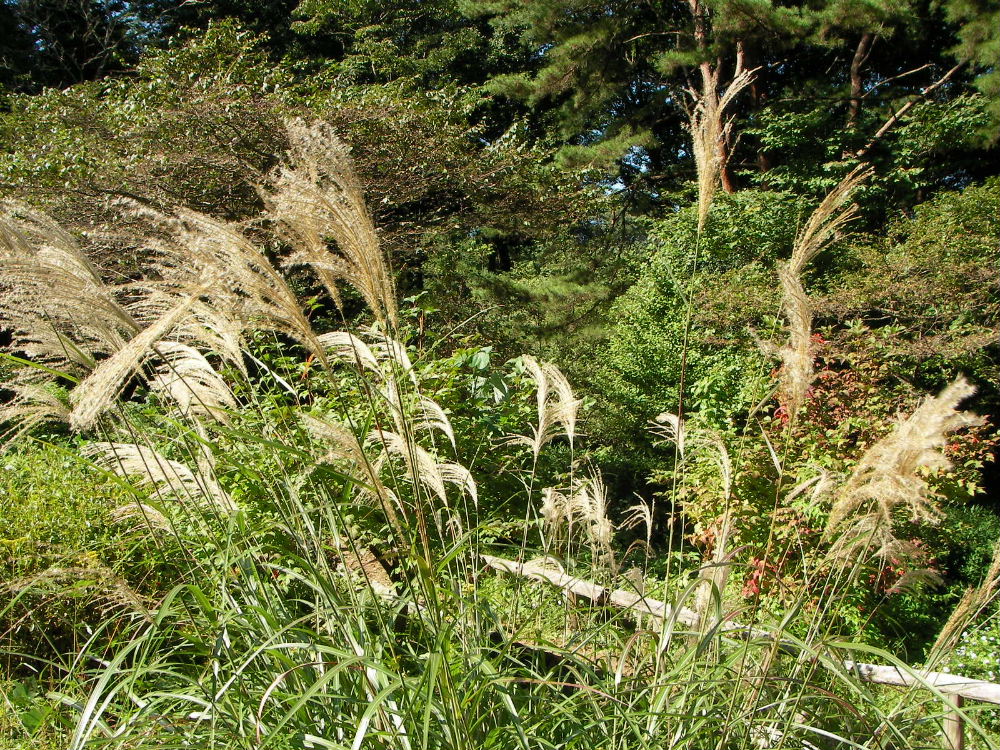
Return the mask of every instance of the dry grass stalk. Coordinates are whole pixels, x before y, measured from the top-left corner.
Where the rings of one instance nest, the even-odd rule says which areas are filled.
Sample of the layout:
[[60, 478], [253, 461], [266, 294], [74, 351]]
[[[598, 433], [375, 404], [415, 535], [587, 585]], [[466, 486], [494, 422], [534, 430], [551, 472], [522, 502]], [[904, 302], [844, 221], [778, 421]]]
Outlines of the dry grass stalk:
[[802, 275], [805, 268], [820, 252], [836, 239], [847, 224], [856, 217], [857, 205], [842, 208], [852, 193], [872, 172], [868, 166], [859, 166], [840, 182], [824, 199], [797, 236], [791, 257], [787, 263], [779, 264], [777, 270], [782, 290], [782, 311], [788, 324], [789, 341], [775, 353], [782, 359], [779, 399], [789, 417], [794, 416], [804, 402], [814, 376], [814, 363], [812, 333], [813, 312], [810, 302], [802, 282]]
[[115, 353], [140, 327], [128, 312], [116, 301], [114, 289], [104, 284], [97, 269], [92, 265], [72, 235], [46, 215], [16, 203], [0, 203], [0, 326], [11, 329], [13, 336], [12, 348], [51, 363], [69, 363], [85, 370], [92, 368], [97, 357]]
[[753, 81], [754, 71], [742, 71], [728, 86], [720, 98], [716, 89], [716, 79], [705, 80], [705, 85], [689, 115], [693, 150], [697, 173], [698, 195], [698, 232], [702, 232], [713, 198], [719, 186], [722, 171], [725, 167], [726, 153], [725, 145], [730, 135], [733, 118], [727, 118], [725, 112], [741, 91]]
[[85, 445], [81, 453], [99, 466], [120, 476], [138, 478], [140, 485], [153, 489], [153, 497], [160, 498], [171, 496], [181, 499], [191, 498], [226, 513], [238, 510], [235, 502], [212, 478], [200, 472], [195, 472], [182, 463], [167, 459], [151, 448], [134, 444], [97, 442]]
[[907, 512], [911, 521], [917, 523], [937, 523], [943, 515], [932, 496], [924, 474], [927, 470], [946, 469], [951, 465], [943, 452], [948, 432], [982, 423], [981, 417], [957, 410], [958, 405], [976, 391], [964, 378], [959, 378], [935, 397], [927, 397], [909, 418], [899, 420], [892, 432], [867, 450], [838, 494], [830, 513], [826, 533], [828, 539], [836, 537], [833, 546], [834, 556], [850, 559], [861, 547], [871, 544], [880, 558], [906, 554], [909, 550], [894, 536], [894, 524], [899, 511]]
[[[397, 319], [395, 292], [348, 148], [338, 139], [329, 125], [292, 120], [285, 124], [290, 145], [286, 163], [271, 175], [269, 190], [262, 191], [269, 213], [295, 252], [288, 260], [288, 265], [306, 265], [313, 269], [337, 305], [342, 306], [337, 285], [340, 280], [351, 285], [361, 294], [379, 321], [389, 330], [395, 330]], [[331, 239], [336, 242], [337, 252], [332, 252], [328, 244]]]

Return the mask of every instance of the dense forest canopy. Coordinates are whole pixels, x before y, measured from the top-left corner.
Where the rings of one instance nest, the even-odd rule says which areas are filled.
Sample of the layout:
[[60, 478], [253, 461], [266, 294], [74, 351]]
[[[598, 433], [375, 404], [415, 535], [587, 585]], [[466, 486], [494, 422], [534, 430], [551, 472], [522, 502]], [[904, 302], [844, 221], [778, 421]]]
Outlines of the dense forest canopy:
[[936, 747], [959, 747], [958, 725], [975, 747], [998, 747], [1000, 720], [988, 697], [960, 712], [919, 672], [916, 690], [900, 694], [844, 664], [875, 661], [1000, 683], [1000, 474], [1000, 5], [994, 0], [185, 0], [0, 0], [0, 717], [0, 750], [33, 747], [707, 747]]

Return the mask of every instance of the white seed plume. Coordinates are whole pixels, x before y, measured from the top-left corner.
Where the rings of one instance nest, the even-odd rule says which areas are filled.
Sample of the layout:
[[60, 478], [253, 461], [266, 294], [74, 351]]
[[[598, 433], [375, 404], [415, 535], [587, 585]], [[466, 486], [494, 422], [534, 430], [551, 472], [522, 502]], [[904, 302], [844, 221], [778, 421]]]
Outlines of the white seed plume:
[[153, 353], [153, 345], [169, 333], [189, 310], [194, 298], [188, 298], [182, 300], [158, 320], [135, 336], [109, 358], [100, 362], [90, 374], [74, 388], [69, 396], [73, 407], [69, 423], [75, 431], [90, 429], [102, 413], [111, 408], [125, 382]]
[[[330, 125], [293, 120], [285, 123], [290, 146], [285, 163], [271, 174], [269, 187], [262, 192], [269, 212], [295, 251], [288, 261], [290, 265], [306, 265], [313, 269], [337, 305], [341, 305], [337, 282], [344, 281], [357, 289], [379, 321], [391, 329], [395, 328], [397, 315], [394, 289], [348, 148], [337, 138]], [[336, 251], [330, 248], [330, 239], [336, 243]]]
[[831, 510], [827, 527], [827, 537], [837, 536], [833, 551], [847, 557], [870, 537], [877, 554], [884, 557], [894, 553], [900, 545], [893, 532], [898, 512], [905, 511], [913, 523], [936, 523], [944, 514], [931, 494], [924, 472], [951, 466], [943, 452], [949, 432], [982, 423], [982, 418], [956, 408], [976, 391], [964, 378], [959, 378], [935, 397], [927, 397], [910, 417], [898, 421], [893, 431], [866, 451], [841, 489]]
[[736, 96], [752, 82], [755, 71], [744, 70], [735, 77], [720, 98], [716, 90], [717, 75], [705, 81], [705, 87], [697, 98], [695, 106], [691, 112], [689, 125], [692, 137], [699, 193], [698, 206], [698, 231], [702, 231], [714, 196], [718, 188], [721, 173], [724, 168], [723, 145], [732, 128], [732, 118], [727, 118], [725, 112]]
[[440, 463], [424, 448], [396, 433], [384, 430], [376, 430], [369, 435], [368, 442], [382, 446], [385, 456], [394, 455], [401, 457], [406, 465], [410, 481], [415, 485], [420, 484], [429, 490], [447, 506], [448, 501], [445, 485], [449, 483], [458, 487], [472, 498], [474, 503], [478, 503], [478, 495], [476, 485], [470, 472], [464, 467], [455, 463]]
[[571, 387], [562, 372], [554, 365], [547, 363], [540, 363], [533, 357], [524, 354], [522, 360], [526, 369], [536, 385], [537, 425], [532, 426], [533, 433], [532, 437], [522, 436], [512, 436], [506, 441], [512, 444], [522, 444], [530, 446], [536, 459], [544, 446], [560, 433], [560, 425], [572, 448], [577, 433], [576, 428], [577, 415], [583, 400], [575, 398]]
[[103, 283], [98, 272], [73, 237], [48, 216], [17, 203], [3, 201], [0, 205], [0, 326], [10, 329], [13, 335], [13, 348], [35, 358], [54, 363], [70, 363], [85, 371], [92, 368], [97, 358], [117, 351], [140, 327], [115, 298], [115, 290]]
[[134, 444], [97, 442], [86, 445], [82, 450], [83, 455], [91, 459], [99, 466], [120, 476], [137, 478], [142, 486], [150, 487], [157, 498], [172, 496], [181, 500], [192, 499], [196, 502], [212, 506], [226, 513], [237, 510], [237, 506], [230, 496], [210, 477], [192, 470], [182, 463], [167, 459], [151, 448]]
[[872, 170], [866, 166], [859, 166], [843, 179], [823, 200], [798, 235], [789, 262], [778, 265], [777, 271], [782, 290], [782, 312], [788, 324], [789, 335], [788, 342], [779, 349], [768, 351], [781, 357], [782, 363], [779, 397], [789, 417], [794, 417], [804, 402], [814, 376], [814, 360], [812, 334], [813, 314], [809, 299], [802, 282], [802, 275], [806, 266], [825, 248], [836, 239], [849, 222], [855, 218], [858, 208], [854, 205], [844, 208], [846, 202], [857, 187], [872, 174]]
[[155, 345], [156, 352], [164, 362], [150, 381], [151, 388], [173, 402], [183, 415], [205, 416], [225, 424], [229, 421], [227, 412], [235, 411], [238, 405], [231, 389], [202, 353], [190, 346], [174, 341], [162, 341]]
[[0, 426], [11, 425], [6, 431], [0, 430], [0, 449], [5, 448], [22, 434], [39, 424], [52, 421], [69, 422], [70, 408], [61, 398], [43, 383], [23, 382], [12, 381], [3, 383], [3, 388], [13, 392], [13, 396], [7, 403], [0, 405]]

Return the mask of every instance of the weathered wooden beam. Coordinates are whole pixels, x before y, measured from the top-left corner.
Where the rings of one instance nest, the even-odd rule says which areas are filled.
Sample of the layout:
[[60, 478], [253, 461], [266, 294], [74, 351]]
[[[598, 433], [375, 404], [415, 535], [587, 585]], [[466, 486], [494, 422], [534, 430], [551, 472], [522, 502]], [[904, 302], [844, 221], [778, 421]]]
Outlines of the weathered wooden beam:
[[951, 698], [953, 702], [956, 710], [950, 713], [944, 720], [944, 732], [949, 750], [964, 750], [965, 741], [964, 734], [964, 724], [961, 712], [964, 702], [964, 698], [960, 695], [956, 695]]
[[886, 666], [852, 662], [848, 661], [845, 665], [857, 674], [860, 679], [873, 683], [906, 687], [921, 687], [932, 686], [944, 694], [967, 698], [989, 703], [1000, 704], [1000, 685], [949, 673], [914, 670], [910, 673], [893, 666]]
[[532, 563], [522, 563], [484, 554], [480, 556], [487, 565], [494, 569], [525, 577], [544, 580], [565, 590], [598, 602], [606, 602], [621, 608], [663, 619], [675, 617], [677, 621], [685, 625], [696, 626], [701, 619], [694, 611], [683, 607], [675, 608], [661, 601], [643, 596], [638, 593], [619, 589], [613, 590], [585, 580], [571, 576], [541, 565]]
[[[489, 568], [517, 575], [546, 581], [565, 590], [589, 599], [659, 618], [676, 617], [677, 622], [696, 628], [701, 620], [697, 613], [685, 607], [675, 608], [664, 602], [624, 590], [611, 590], [597, 584], [533, 563], [519, 563], [515, 561], [484, 554], [480, 556]], [[894, 686], [926, 688], [932, 686], [944, 694], [953, 696], [957, 699], [966, 698], [1000, 705], [1000, 685], [955, 674], [917, 670], [905, 671], [896, 667], [846, 661], [844, 665], [865, 682]], [[728, 632], [737, 631], [756, 637], [775, 639], [772, 633], [732, 622], [722, 624], [721, 629]], [[956, 723], [946, 723], [946, 731], [951, 731], [957, 742], [962, 730], [960, 714], [956, 713], [947, 721]]]

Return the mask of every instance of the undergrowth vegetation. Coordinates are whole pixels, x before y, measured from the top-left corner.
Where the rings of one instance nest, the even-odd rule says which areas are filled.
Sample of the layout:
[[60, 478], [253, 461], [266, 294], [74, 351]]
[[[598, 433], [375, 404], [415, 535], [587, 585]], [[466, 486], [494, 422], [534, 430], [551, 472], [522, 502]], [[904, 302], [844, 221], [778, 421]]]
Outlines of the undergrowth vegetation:
[[[962, 409], [976, 389], [949, 364], [891, 392], [882, 387], [883, 368], [914, 355], [908, 341], [868, 319], [824, 330], [835, 309], [868, 310], [865, 285], [849, 300], [809, 283], [857, 212], [852, 199], [869, 172], [853, 170], [818, 205], [790, 196], [751, 193], [711, 203], [720, 174], [707, 151], [699, 161], [702, 201], [651, 231], [659, 250], [618, 306], [616, 332], [592, 375], [623, 414], [577, 393], [559, 367], [526, 353], [504, 363], [486, 344], [459, 346], [447, 331], [429, 331], [420, 305], [397, 299], [395, 280], [347, 150], [327, 123], [288, 120], [281, 162], [260, 177], [258, 214], [228, 220], [187, 208], [118, 200], [115, 243], [132, 248], [140, 272], [112, 282], [79, 236], [25, 203], [5, 202], [0, 221], [0, 320], [13, 336], [5, 357], [3, 488], [0, 747], [463, 748], [937, 747], [954, 704], [910, 665], [996, 676], [995, 660], [976, 657], [975, 643], [992, 643], [1000, 564], [995, 517], [968, 504], [997, 437], [987, 420]], [[618, 420], [650, 430], [640, 450], [659, 491], [630, 499], [616, 495], [600, 469], [610, 450], [593, 428]], [[986, 368], [969, 342], [995, 322], [989, 311], [949, 326], [949, 340]], [[961, 710], [970, 745], [994, 747], [988, 703]], [[915, 675], [916, 687], [892, 689], [867, 681], [858, 665], [875, 662]], [[918, 642], [903, 643], [948, 565], [949, 589]], [[712, 306], [713, 284], [742, 278], [746, 317], [735, 321], [732, 304]], [[597, 599], [537, 579], [564, 575], [606, 587]], [[872, 255], [861, 248], [836, 273], [864, 276]], [[954, 262], [979, 267], [984, 249], [975, 245]], [[701, 111], [694, 124], [721, 126], [722, 111]], [[919, 217], [909, 231], [930, 239], [936, 225]], [[967, 544], [961, 576], [945, 557]]]

